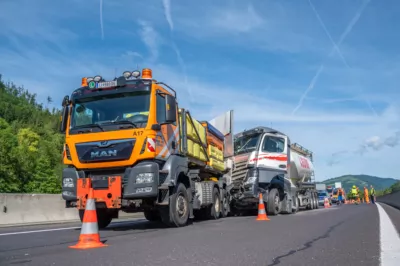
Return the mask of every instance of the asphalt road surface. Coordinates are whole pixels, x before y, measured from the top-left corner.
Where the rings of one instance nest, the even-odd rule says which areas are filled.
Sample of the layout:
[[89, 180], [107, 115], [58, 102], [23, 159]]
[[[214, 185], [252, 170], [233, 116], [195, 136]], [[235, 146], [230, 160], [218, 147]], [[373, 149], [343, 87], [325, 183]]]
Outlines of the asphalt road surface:
[[318, 266], [329, 265], [369, 265], [398, 266], [400, 259], [400, 211], [386, 205], [363, 205], [352, 205], [334, 206], [328, 209], [321, 209], [300, 212], [294, 215], [282, 215], [270, 217], [270, 221], [256, 221], [254, 217], [234, 217], [211, 221], [196, 222], [184, 228], [164, 228], [158, 224], [139, 219], [114, 223], [108, 228], [100, 231], [101, 238], [108, 246], [103, 248], [86, 250], [69, 249], [69, 246], [77, 243], [80, 231], [80, 224], [75, 223], [51, 225], [5, 228], [0, 228], [0, 265], [35, 265], [39, 266], [52, 265], [122, 265], [144, 266], [149, 265], [177, 266], [192, 265], [238, 265], [242, 266], [257, 265], [314, 265]]

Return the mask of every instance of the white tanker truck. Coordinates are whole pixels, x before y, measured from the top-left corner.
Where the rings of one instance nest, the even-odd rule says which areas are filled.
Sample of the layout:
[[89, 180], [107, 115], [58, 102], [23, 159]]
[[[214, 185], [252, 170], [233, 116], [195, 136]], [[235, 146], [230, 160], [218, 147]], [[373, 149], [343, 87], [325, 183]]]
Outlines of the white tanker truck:
[[300, 208], [313, 209], [318, 208], [318, 196], [314, 176], [312, 153], [298, 144], [291, 144], [288, 136], [276, 130], [266, 127], [257, 127], [239, 133], [235, 135], [234, 146], [234, 169], [232, 175], [232, 188], [230, 192], [232, 196], [231, 203], [231, 213], [253, 212], [257, 210], [259, 193], [262, 192], [268, 215], [276, 215], [280, 213], [296, 213]]

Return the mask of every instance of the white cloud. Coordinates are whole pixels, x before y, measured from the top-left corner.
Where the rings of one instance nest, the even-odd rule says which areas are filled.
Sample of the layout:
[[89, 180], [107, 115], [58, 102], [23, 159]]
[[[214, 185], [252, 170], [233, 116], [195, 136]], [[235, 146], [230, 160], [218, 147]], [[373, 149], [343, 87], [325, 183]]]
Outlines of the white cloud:
[[245, 10], [241, 9], [225, 9], [219, 10], [211, 17], [210, 22], [211, 26], [228, 32], [239, 33], [243, 33], [255, 30], [261, 26], [264, 22], [261, 16], [255, 11], [254, 7], [250, 2]]
[[175, 17], [176, 31], [184, 34], [205, 43], [210, 43], [228, 47], [239, 46], [248, 49], [296, 53], [300, 51], [311, 51], [316, 52], [321, 51], [321, 47], [317, 45], [320, 41], [315, 39], [310, 36], [310, 24], [307, 19], [308, 15], [303, 17], [297, 10], [292, 8], [286, 3], [282, 1], [259, 1], [253, 4], [249, 1], [241, 2], [225, 2], [223, 4], [213, 1], [211, 6], [202, 2], [186, 4], [180, 1], [180, 6], [176, 8]]
[[159, 52], [158, 51], [158, 44], [160, 40], [160, 38], [156, 31], [154, 29], [148, 22], [144, 21], [138, 21], [141, 26], [140, 34], [143, 41], [146, 45], [150, 53], [150, 61], [153, 62], [158, 59]]

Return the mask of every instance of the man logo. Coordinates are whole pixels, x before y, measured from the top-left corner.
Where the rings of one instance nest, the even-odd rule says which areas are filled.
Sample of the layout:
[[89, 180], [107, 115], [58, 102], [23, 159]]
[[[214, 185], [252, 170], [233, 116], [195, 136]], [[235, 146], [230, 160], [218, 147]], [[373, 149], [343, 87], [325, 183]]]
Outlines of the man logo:
[[99, 147], [105, 147], [109, 146], [108, 141], [101, 141], [99, 145]]
[[113, 157], [117, 156], [117, 150], [108, 150], [104, 151], [101, 151], [91, 152], [91, 156], [92, 160], [94, 158]]

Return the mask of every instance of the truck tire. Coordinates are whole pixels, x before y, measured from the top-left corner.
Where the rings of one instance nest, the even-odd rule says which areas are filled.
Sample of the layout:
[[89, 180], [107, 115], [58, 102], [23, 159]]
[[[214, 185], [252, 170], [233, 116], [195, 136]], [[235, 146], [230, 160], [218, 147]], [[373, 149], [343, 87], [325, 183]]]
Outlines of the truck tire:
[[221, 208], [221, 218], [224, 218], [228, 216], [229, 212], [229, 200], [227, 191], [224, 189], [222, 190], [223, 196]]
[[274, 188], [270, 190], [268, 197], [267, 207], [267, 211], [268, 215], [272, 215], [274, 216], [279, 214], [280, 210], [279, 205], [280, 207], [280, 198], [278, 189]]
[[155, 221], [159, 221], [161, 220], [160, 213], [156, 210], [145, 210], [144, 213], [145, 218], [149, 221], [153, 222]]
[[170, 206], [169, 206], [172, 225], [176, 227], [182, 227], [187, 225], [189, 217], [189, 198], [186, 187], [183, 183], [177, 183], [179, 184], [175, 187], [175, 191], [170, 200]]
[[314, 206], [313, 197], [311, 193], [309, 196], [310, 201], [309, 199], [310, 205], [310, 206], [309, 210], [313, 210], [314, 208]]
[[318, 194], [314, 194], [314, 199], [315, 209], [319, 209]]
[[215, 186], [213, 189], [213, 196], [212, 194], [213, 199], [213, 203], [211, 208], [210, 217], [211, 219], [215, 219], [215, 220], [220, 218], [221, 212], [221, 206], [220, 195], [219, 191]]
[[[99, 229], [103, 229], [107, 227], [112, 221], [112, 217], [110, 213], [108, 213], [106, 209], [96, 209], [97, 218], [98, 222], [98, 227]], [[83, 222], [84, 214], [85, 211], [83, 210], [79, 210], [79, 215], [81, 222]]]
[[307, 210], [312, 210], [313, 209], [312, 196], [310, 195], [308, 195], [309, 199], [310, 199], [307, 204], [306, 209]]

